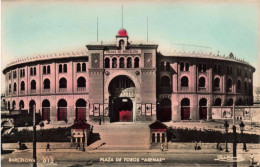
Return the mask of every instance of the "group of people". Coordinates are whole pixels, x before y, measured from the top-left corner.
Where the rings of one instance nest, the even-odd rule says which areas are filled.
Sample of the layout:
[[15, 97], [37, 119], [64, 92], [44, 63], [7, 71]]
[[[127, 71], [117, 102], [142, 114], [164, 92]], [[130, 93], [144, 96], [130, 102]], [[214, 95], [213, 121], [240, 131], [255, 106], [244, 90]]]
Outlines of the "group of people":
[[201, 148], [195, 140], [195, 144], [194, 149], [197, 150], [201, 150]]

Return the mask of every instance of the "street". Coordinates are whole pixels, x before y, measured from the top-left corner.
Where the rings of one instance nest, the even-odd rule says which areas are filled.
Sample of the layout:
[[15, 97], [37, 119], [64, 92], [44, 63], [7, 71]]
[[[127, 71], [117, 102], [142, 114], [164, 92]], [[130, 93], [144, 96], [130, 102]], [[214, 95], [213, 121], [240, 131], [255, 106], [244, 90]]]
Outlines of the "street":
[[[84, 166], [231, 166], [249, 166], [249, 159], [250, 153], [238, 154], [238, 156], [241, 155], [245, 160], [238, 162], [235, 164], [231, 162], [219, 161], [213, 159], [217, 159], [218, 155], [221, 155], [223, 152], [219, 154], [213, 153], [212, 154], [208, 153], [198, 152], [194, 153], [192, 152], [184, 154], [183, 153], [161, 152], [83, 152], [72, 150], [72, 152], [48, 152], [44, 151], [37, 154], [38, 161], [37, 166], [65, 166], [69, 167]], [[2, 154], [2, 166], [32, 166], [32, 162], [27, 162], [32, 160], [32, 152], [28, 150], [20, 152], [14, 152], [10, 154]], [[232, 155], [231, 153], [229, 154], [223, 154], [223, 156]], [[256, 152], [255, 157], [260, 156]]]

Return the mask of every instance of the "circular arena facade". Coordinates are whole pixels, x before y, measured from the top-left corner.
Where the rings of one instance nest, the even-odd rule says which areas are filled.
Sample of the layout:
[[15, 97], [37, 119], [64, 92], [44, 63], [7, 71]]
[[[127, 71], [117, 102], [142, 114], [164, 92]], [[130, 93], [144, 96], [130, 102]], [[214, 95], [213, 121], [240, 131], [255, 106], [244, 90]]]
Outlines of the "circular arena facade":
[[48, 55], [40, 55], [35, 57], [20, 59], [9, 64], [4, 70], [6, 90], [5, 91], [7, 106], [9, 110], [26, 110], [31, 114], [35, 105], [36, 112], [40, 114], [43, 120], [48, 120], [52, 123], [74, 123], [75, 120], [99, 121], [100, 119], [106, 122], [138, 122], [159, 120], [164, 122], [169, 121], [194, 120], [208, 120], [212, 119], [212, 108], [217, 106], [222, 107], [236, 105], [253, 105], [253, 72], [256, 70], [251, 65], [234, 57], [231, 53], [228, 57], [217, 55], [192, 52], [176, 52], [164, 54], [157, 51], [158, 45], [145, 43], [129, 43], [126, 29], [121, 29], [116, 37], [116, 42], [109, 44], [98, 44], [86, 45], [86, 51]]

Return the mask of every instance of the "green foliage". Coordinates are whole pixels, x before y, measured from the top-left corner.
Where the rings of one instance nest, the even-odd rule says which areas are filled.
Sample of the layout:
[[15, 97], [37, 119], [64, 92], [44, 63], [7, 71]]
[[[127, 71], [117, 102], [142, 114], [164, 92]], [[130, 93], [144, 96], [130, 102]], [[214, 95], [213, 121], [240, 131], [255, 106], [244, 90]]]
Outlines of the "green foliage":
[[[37, 136], [37, 141], [40, 142], [70, 142], [70, 135], [71, 129], [69, 128], [58, 128], [54, 129], [54, 128], [52, 129], [47, 129], [41, 130], [36, 132]], [[2, 136], [2, 142], [5, 143], [17, 143], [18, 141], [25, 142], [32, 142], [33, 138], [33, 131], [29, 131], [29, 130], [24, 129], [21, 131], [15, 131], [14, 133], [7, 135]]]

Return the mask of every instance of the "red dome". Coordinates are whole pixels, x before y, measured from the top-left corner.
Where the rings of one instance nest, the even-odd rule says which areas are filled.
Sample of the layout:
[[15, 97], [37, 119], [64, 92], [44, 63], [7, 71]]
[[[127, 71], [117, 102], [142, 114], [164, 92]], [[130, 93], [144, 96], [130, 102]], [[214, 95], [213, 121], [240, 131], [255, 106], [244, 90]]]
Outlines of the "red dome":
[[118, 32], [118, 36], [128, 36], [128, 34], [126, 30], [127, 29], [120, 29]]

